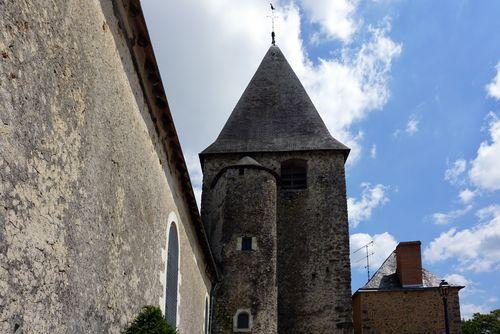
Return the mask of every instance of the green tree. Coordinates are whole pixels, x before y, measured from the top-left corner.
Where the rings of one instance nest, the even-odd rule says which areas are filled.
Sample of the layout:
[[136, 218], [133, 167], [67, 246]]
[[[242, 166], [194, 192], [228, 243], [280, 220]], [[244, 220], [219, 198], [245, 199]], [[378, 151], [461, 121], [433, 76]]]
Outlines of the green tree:
[[462, 330], [463, 334], [500, 334], [500, 309], [498, 309], [493, 311], [489, 314], [485, 314], [475, 313], [472, 319], [464, 321], [462, 321]]
[[139, 314], [128, 327], [121, 333], [126, 334], [177, 334], [176, 330], [171, 327], [165, 320], [161, 311], [158, 307], [152, 306], [146, 306], [142, 308]]

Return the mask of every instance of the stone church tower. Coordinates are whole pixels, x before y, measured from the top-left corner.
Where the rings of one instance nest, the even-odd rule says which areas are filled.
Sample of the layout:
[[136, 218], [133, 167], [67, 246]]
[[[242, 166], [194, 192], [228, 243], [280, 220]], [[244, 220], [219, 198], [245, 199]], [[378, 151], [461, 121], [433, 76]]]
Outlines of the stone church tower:
[[332, 137], [300, 82], [279, 48], [273, 45], [268, 51], [258, 69], [216, 141], [200, 154], [203, 174], [202, 216], [216, 260], [221, 270], [222, 279], [215, 288], [212, 333], [248, 332], [264, 334], [319, 333], [350, 333], [352, 329], [352, 315], [347, 208], [344, 164], [349, 152], [347, 147]]

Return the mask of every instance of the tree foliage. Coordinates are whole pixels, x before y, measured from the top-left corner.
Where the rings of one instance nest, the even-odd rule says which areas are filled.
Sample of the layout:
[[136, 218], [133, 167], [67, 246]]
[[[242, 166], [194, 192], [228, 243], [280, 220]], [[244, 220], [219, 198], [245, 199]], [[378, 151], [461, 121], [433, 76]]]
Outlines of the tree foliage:
[[146, 306], [142, 308], [139, 314], [128, 327], [121, 333], [126, 334], [177, 334], [176, 330], [174, 329], [168, 324], [159, 308], [154, 306]]
[[485, 314], [475, 313], [472, 319], [464, 321], [462, 321], [462, 330], [463, 334], [500, 334], [500, 309], [498, 309], [493, 311], [489, 314]]

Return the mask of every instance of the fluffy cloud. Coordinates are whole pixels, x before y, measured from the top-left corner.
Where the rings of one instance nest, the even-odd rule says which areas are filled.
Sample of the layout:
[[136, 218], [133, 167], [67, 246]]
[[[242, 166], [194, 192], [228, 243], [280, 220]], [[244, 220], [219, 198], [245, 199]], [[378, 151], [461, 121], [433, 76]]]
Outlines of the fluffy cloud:
[[444, 278], [447, 282], [453, 285], [466, 286], [470, 284], [471, 282], [463, 276], [459, 274], [454, 273], [446, 276]]
[[373, 186], [369, 183], [364, 183], [360, 186], [363, 188], [362, 195], [360, 200], [356, 200], [355, 198], [348, 198], [348, 204], [349, 222], [353, 227], [357, 227], [361, 221], [367, 220], [371, 218], [372, 212], [375, 208], [382, 206], [389, 201], [387, 194], [387, 187], [381, 184]]
[[451, 183], [452, 184], [458, 184], [463, 183], [463, 179], [460, 179], [460, 178], [466, 170], [467, 166], [467, 161], [463, 159], [457, 159], [452, 165], [452, 166], [448, 168], [445, 172], [445, 177], [444, 175], [445, 180]]
[[459, 262], [460, 266], [460, 270], [470, 270], [479, 272], [496, 270], [500, 269], [500, 205], [492, 205], [478, 211], [477, 215], [479, 219], [479, 223], [475, 227], [460, 230], [453, 228], [442, 234], [429, 244], [424, 253], [424, 258], [430, 263], [434, 263], [452, 258], [456, 258]]
[[462, 190], [459, 194], [459, 197], [460, 199], [463, 204], [468, 204], [472, 202], [477, 194], [476, 191], [473, 191], [467, 188], [467, 189]]
[[390, 30], [390, 22], [385, 22], [383, 26], [376, 28], [370, 27], [371, 38], [359, 48], [355, 50], [344, 48], [340, 59], [320, 59], [318, 65], [313, 65], [312, 61], [302, 55], [294, 55], [294, 51], [283, 46], [286, 55], [292, 55], [290, 62], [306, 88], [322, 117], [332, 134], [352, 148], [349, 162], [353, 163], [359, 158], [360, 150], [359, 140], [363, 137], [358, 134], [349, 133], [349, 129], [351, 125], [365, 118], [369, 112], [382, 108], [386, 103], [389, 97], [387, 83], [393, 60], [401, 54], [401, 45], [395, 43], [386, 35]]
[[[256, 0], [243, 1], [236, 6], [229, 0], [208, 0], [204, 1], [188, 0], [180, 2], [152, 0], [143, 3], [146, 16], [171, 107], [182, 144], [190, 151], [199, 152], [215, 139], [270, 44], [270, 23], [266, 15], [267, 6]], [[331, 133], [352, 148], [349, 163], [354, 163], [360, 154], [362, 134], [350, 132], [351, 125], [365, 118], [367, 114], [384, 106], [390, 96], [387, 85], [392, 64], [401, 52], [401, 45], [394, 42], [388, 35], [391, 29], [389, 21], [384, 21], [378, 26], [367, 26], [355, 43], [342, 44], [339, 56], [312, 61], [304, 47], [301, 32], [301, 17], [318, 23], [322, 32], [346, 41], [353, 38], [357, 32], [352, 17], [357, 7], [357, 1], [308, 1], [298, 2], [304, 9], [303, 13], [294, 2], [282, 1], [278, 4], [278, 18], [276, 24], [277, 42], [306, 88]]]
[[336, 38], [346, 42], [350, 40], [356, 30], [357, 25], [354, 19], [354, 14], [359, 2], [358, 0], [301, 0], [300, 2], [307, 13], [311, 22], [318, 23], [322, 29], [315, 34], [315, 39], [320, 39], [321, 37]]
[[500, 62], [497, 63], [496, 68], [497, 73], [492, 82], [487, 85], [486, 88], [488, 95], [496, 99], [500, 99]]
[[[376, 271], [385, 260], [395, 249], [397, 245], [397, 242], [394, 237], [387, 232], [370, 236], [369, 234], [361, 233], [350, 235], [350, 246], [351, 252], [354, 252], [365, 245], [373, 241], [373, 244], [369, 246], [369, 252], [374, 253], [370, 257], [370, 262], [372, 270], [372, 274]], [[363, 269], [367, 261], [361, 260], [366, 254], [366, 250], [361, 250], [351, 255], [351, 266], [354, 268], [358, 268]]]
[[403, 134], [407, 134], [407, 135], [411, 136], [418, 132], [419, 128], [420, 121], [418, 117], [414, 115], [411, 115], [408, 120], [404, 129], [398, 129], [393, 133], [394, 137], [398, 137]]
[[435, 224], [440, 225], [446, 225], [450, 223], [456, 219], [464, 215], [472, 209], [472, 208], [471, 204], [462, 209], [455, 210], [445, 213], [438, 212], [438, 213], [433, 213], [432, 218]]
[[500, 190], [500, 121], [495, 114], [490, 114], [491, 120], [489, 127], [489, 133], [491, 137], [491, 140], [482, 142], [477, 152], [476, 158], [472, 161], [469, 175], [472, 183], [479, 188], [491, 191]]

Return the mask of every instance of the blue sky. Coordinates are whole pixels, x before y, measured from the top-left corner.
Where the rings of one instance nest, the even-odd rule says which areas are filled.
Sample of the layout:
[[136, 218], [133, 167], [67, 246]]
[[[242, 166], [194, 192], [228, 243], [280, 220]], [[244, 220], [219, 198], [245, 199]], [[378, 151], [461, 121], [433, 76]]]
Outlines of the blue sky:
[[[373, 265], [378, 266], [394, 248], [398, 241], [421, 240], [425, 267], [440, 277], [468, 286], [461, 292], [462, 314], [468, 316], [477, 311], [486, 312], [500, 306], [500, 76], [496, 67], [500, 60], [500, 1], [321, 0], [278, 1], [277, 42], [303, 83], [334, 137], [343, 141], [353, 149], [347, 167], [351, 243], [353, 249], [374, 239]], [[267, 1], [251, 0], [240, 2], [226, 0], [182, 1], [146, 0], [143, 6], [172, 111], [189, 166], [195, 190], [199, 196], [201, 176], [196, 155], [215, 139], [269, 46], [270, 21]], [[353, 290], [366, 282], [366, 273], [359, 263], [353, 266]]]

